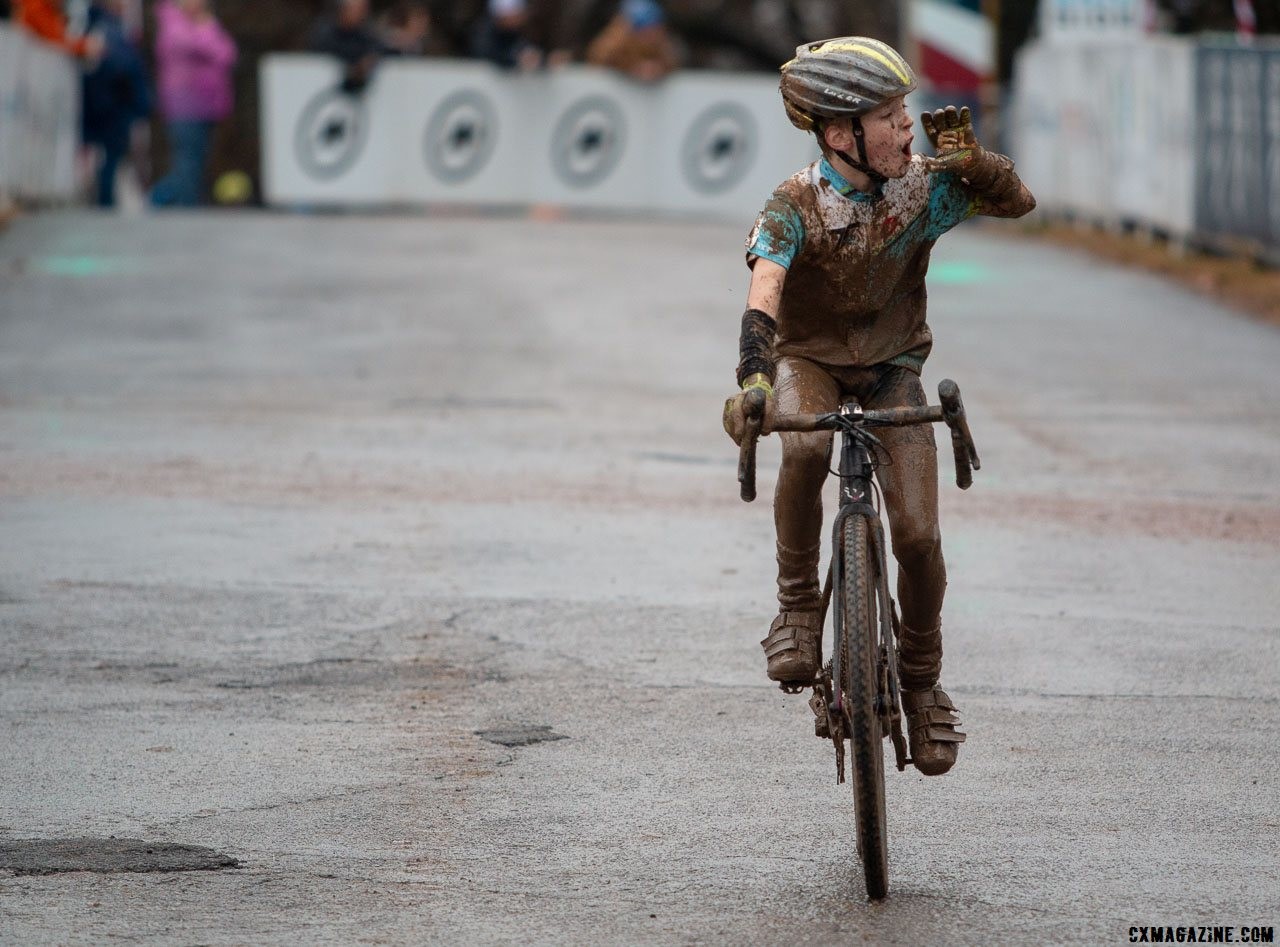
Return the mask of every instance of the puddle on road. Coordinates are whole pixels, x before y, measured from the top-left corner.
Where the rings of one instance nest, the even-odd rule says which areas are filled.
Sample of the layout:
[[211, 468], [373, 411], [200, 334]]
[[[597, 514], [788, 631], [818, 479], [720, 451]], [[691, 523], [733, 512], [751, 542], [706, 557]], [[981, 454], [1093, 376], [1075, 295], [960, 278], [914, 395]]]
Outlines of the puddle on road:
[[508, 747], [520, 747], [545, 742], [567, 739], [567, 736], [555, 733], [550, 726], [528, 725], [475, 731], [476, 735], [489, 742]]
[[16, 875], [47, 875], [72, 872], [117, 873], [173, 872], [221, 870], [241, 867], [239, 860], [206, 847], [173, 843], [159, 843], [127, 838], [82, 838], [0, 840], [0, 872], [11, 872]]

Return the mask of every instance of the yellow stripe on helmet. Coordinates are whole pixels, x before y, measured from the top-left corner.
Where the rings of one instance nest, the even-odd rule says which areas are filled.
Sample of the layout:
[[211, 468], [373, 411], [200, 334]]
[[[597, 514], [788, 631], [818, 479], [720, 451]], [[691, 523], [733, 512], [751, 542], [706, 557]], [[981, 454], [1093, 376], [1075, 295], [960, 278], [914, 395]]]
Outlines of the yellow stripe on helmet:
[[910, 85], [909, 67], [900, 55], [890, 47], [872, 40], [853, 43], [825, 43], [814, 55], [820, 55], [827, 50], [855, 52], [863, 53], [878, 61], [895, 74], [904, 86]]

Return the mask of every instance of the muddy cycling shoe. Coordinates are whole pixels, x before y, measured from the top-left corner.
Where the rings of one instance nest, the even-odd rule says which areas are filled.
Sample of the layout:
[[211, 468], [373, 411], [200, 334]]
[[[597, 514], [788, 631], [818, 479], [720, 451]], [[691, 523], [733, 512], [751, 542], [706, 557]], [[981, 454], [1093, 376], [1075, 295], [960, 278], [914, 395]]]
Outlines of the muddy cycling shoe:
[[774, 681], [807, 685], [813, 682], [819, 669], [821, 646], [820, 612], [816, 611], [782, 611], [772, 623], [769, 634], [760, 642], [768, 659], [767, 676]]
[[906, 691], [901, 692], [903, 708], [906, 713], [911, 762], [925, 775], [940, 775], [948, 771], [956, 761], [959, 745], [967, 736], [954, 728], [961, 722], [953, 702], [941, 688], [935, 686], [926, 690]]

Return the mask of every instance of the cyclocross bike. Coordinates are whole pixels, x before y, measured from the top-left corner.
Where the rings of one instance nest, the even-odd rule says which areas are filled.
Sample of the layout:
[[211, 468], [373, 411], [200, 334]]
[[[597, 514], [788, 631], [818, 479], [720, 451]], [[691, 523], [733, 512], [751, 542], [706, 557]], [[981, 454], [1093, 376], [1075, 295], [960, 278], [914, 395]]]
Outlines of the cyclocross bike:
[[[833, 549], [821, 603], [823, 625], [835, 589], [832, 655], [811, 685], [781, 684], [791, 694], [813, 687], [809, 704], [815, 714], [817, 735], [833, 740], [839, 783], [845, 782], [845, 740], [849, 742], [852, 764], [857, 851], [862, 862], [869, 899], [883, 899], [888, 891], [887, 824], [885, 809], [883, 739], [891, 739], [899, 772], [910, 762], [902, 729], [895, 640], [899, 622], [887, 580], [885, 539], [873, 474], [887, 452], [870, 428], [944, 422], [950, 427], [958, 487], [967, 490], [980, 463], [969, 429], [958, 386], [948, 378], [939, 384], [940, 405], [865, 411], [857, 402], [846, 403], [836, 413], [783, 415], [772, 418], [770, 431], [786, 432], [839, 431], [842, 436], [839, 468], [840, 500], [832, 531]], [[748, 429], [741, 446], [738, 476], [743, 501], [755, 500], [755, 453], [765, 408], [764, 393], [757, 389], [747, 392]]]

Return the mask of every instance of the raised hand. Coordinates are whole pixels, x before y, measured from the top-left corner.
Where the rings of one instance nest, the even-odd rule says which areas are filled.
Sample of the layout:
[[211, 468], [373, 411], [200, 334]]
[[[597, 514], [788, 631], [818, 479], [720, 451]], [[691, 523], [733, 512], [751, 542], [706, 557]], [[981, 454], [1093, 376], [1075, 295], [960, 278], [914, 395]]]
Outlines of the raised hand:
[[921, 113], [921, 124], [935, 152], [935, 157], [925, 159], [926, 169], [931, 172], [946, 172], [963, 173], [972, 167], [982, 150], [974, 134], [970, 109], [966, 106], [958, 110], [953, 105], [942, 109]]

